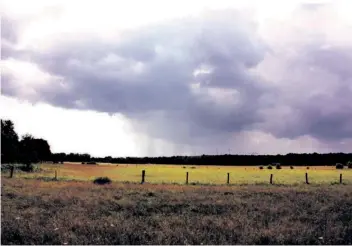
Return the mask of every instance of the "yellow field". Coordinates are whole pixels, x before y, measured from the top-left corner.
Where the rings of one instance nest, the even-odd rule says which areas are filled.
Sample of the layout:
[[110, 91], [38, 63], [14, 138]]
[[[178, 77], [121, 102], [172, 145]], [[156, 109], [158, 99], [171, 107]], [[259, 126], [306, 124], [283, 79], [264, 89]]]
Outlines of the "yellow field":
[[305, 173], [307, 172], [309, 176], [309, 182], [312, 184], [321, 184], [338, 183], [340, 174], [343, 174], [343, 183], [348, 184], [352, 184], [352, 169], [337, 170], [333, 167], [322, 166], [316, 167], [312, 167], [308, 170], [304, 167], [295, 167], [291, 170], [288, 166], [280, 170], [273, 169], [269, 170], [265, 168], [261, 171], [258, 167], [252, 166], [238, 166], [234, 167], [214, 166], [194, 166], [172, 165], [157, 165], [111, 164], [87, 165], [83, 165], [79, 163], [66, 163], [64, 164], [43, 164], [39, 165], [42, 171], [34, 173], [20, 173], [16, 172], [15, 176], [20, 177], [35, 178], [44, 177], [54, 177], [56, 169], [58, 178], [65, 180], [93, 180], [97, 177], [108, 177], [114, 181], [140, 182], [142, 170], [146, 170], [146, 177], [145, 181], [148, 183], [176, 183], [185, 184], [186, 172], [189, 172], [189, 183], [212, 184], [226, 184], [227, 180], [227, 173], [230, 173], [230, 184], [246, 184], [269, 183], [270, 174], [273, 174], [273, 180], [274, 184], [300, 184], [305, 182]]

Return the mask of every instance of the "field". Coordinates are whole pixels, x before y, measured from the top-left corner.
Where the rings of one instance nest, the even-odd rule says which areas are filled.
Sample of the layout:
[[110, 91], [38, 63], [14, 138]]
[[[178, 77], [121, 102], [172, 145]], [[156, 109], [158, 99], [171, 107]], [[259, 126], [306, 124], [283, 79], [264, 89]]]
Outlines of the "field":
[[288, 186], [257, 185], [235, 186], [198, 186], [113, 183], [109, 185], [101, 186], [82, 181], [47, 181], [20, 178], [11, 179], [2, 177], [1, 217], [2, 244], [168, 244], [352, 244], [352, 185]]
[[[94, 165], [84, 165], [76, 163], [40, 164], [32, 174], [15, 170], [14, 178], [9, 178], [8, 171], [1, 174], [1, 244], [188, 244], [352, 244], [352, 169], [337, 170], [333, 167], [299, 167], [268, 170], [255, 167], [190, 166], [166, 165], [114, 165], [110, 164]], [[107, 185], [96, 185], [92, 182], [95, 178], [108, 176], [113, 182]], [[140, 185], [142, 169], [146, 171], [146, 183]], [[189, 172], [189, 185], [184, 185], [186, 172]], [[310, 185], [305, 184], [305, 172], [308, 172]], [[270, 173], [274, 175], [274, 185], [269, 184]], [[226, 185], [227, 173], [230, 173], [230, 185]], [[339, 183], [339, 175], [343, 173], [343, 184]], [[53, 180], [56, 171], [58, 180]]]
[[220, 166], [193, 166], [171, 165], [133, 165], [121, 164], [117, 165], [113, 164], [85, 165], [74, 163], [66, 163], [64, 164], [43, 164], [39, 165], [41, 171], [29, 174], [16, 172], [16, 176], [28, 178], [53, 178], [56, 170], [58, 179], [63, 180], [80, 180], [82, 181], [93, 180], [97, 177], [102, 177], [107, 176], [113, 181], [137, 183], [141, 181], [141, 174], [142, 170], [146, 170], [146, 177], [145, 181], [148, 183], [162, 183], [171, 184], [173, 183], [184, 184], [186, 179], [186, 172], [189, 172], [189, 184], [226, 184], [227, 180], [227, 173], [230, 173], [230, 184], [269, 184], [270, 174], [273, 174], [273, 184], [280, 184], [295, 185], [305, 183], [305, 173], [308, 173], [309, 181], [312, 184], [333, 184], [339, 182], [340, 174], [343, 174], [343, 184], [352, 184], [352, 169], [336, 170], [334, 166], [324, 166], [312, 167], [308, 170], [304, 167], [296, 167], [292, 168], [285, 166], [280, 170], [273, 169], [271, 170], [266, 169], [260, 170], [258, 166], [236, 166], [232, 167]]

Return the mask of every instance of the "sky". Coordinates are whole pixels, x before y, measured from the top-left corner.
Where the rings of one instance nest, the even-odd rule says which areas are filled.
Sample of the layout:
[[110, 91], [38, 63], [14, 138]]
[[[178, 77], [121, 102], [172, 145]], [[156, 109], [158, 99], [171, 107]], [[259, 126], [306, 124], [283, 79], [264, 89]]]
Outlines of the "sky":
[[53, 152], [71, 152], [88, 153], [95, 156], [156, 156], [214, 154], [273, 154], [323, 152], [352, 152], [352, 14], [352, 0], [319, 1], [261, 1], [182, 1], [162, 1], [56, 0], [2, 0], [0, 4], [1, 20], [1, 101], [0, 118], [14, 121], [16, 131], [21, 135], [28, 133], [48, 140]]

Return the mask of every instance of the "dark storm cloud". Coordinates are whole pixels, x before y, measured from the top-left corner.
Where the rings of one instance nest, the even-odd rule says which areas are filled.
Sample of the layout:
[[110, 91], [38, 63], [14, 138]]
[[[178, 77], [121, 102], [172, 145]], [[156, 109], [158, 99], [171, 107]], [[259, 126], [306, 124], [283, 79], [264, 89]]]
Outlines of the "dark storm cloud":
[[[188, 136], [190, 132], [197, 135], [226, 133], [248, 128], [261, 118], [255, 113], [260, 95], [265, 90], [248, 70], [262, 60], [265, 52], [265, 47], [256, 33], [254, 25], [244, 18], [230, 18], [238, 13], [234, 11], [207, 13], [206, 18], [183, 20], [145, 28], [127, 33], [123, 41], [115, 45], [89, 41], [79, 45], [69, 46], [63, 43], [60, 49], [40, 54], [33, 53], [31, 57], [46, 71], [54, 75], [63, 77], [67, 87], [53, 84], [38, 89], [44, 100], [59, 106], [83, 108], [112, 113], [122, 113], [137, 121], [144, 121], [148, 129], [161, 137]], [[216, 105], [206, 91], [213, 88], [237, 89], [239, 100], [232, 105]], [[211, 75], [204, 77], [208, 83], [193, 76], [193, 72], [204, 64], [210, 66], [213, 71]], [[192, 90], [191, 83], [199, 82], [200, 88]], [[77, 99], [81, 102], [80, 106], [75, 106]]]
[[[216, 144], [226, 143], [231, 133], [247, 130], [258, 130], [270, 132], [276, 136], [293, 138], [305, 135], [310, 135], [320, 139], [352, 138], [352, 110], [349, 97], [351, 93], [351, 70], [347, 68], [351, 61], [351, 50], [333, 47], [329, 50], [317, 48], [316, 39], [295, 50], [302, 55], [287, 63], [289, 68], [280, 85], [268, 83], [255, 72], [256, 66], [265, 60], [269, 47], [259, 36], [256, 25], [249, 18], [233, 10], [209, 12], [200, 17], [177, 20], [122, 33], [122, 38], [115, 42], [91, 38], [79, 43], [70, 39], [62, 40], [56, 48], [46, 52], [29, 51], [27, 55], [45, 71], [62, 79], [36, 88], [41, 100], [66, 108], [92, 109], [98, 111], [112, 113], [121, 113], [129, 117], [137, 128], [158, 138], [168, 139], [177, 143], [191, 143], [200, 139]], [[16, 96], [16, 91], [11, 86], [11, 77], [5, 77], [4, 81], [3, 94]], [[193, 75], [198, 69], [199, 75]], [[324, 40], [317, 42], [324, 44]]]
[[[277, 124], [272, 122], [269, 131], [274, 133], [276, 136], [293, 138], [305, 135], [309, 135], [322, 140], [335, 141], [339, 139], [345, 139], [352, 138], [352, 106], [351, 102], [352, 88], [352, 72], [349, 68], [348, 64], [352, 64], [352, 56], [351, 47], [344, 47], [332, 46], [328, 48], [322, 47], [314, 47], [307, 45], [296, 50], [301, 55], [288, 64], [291, 70], [286, 72], [286, 77], [274, 93], [276, 102], [272, 110], [276, 112], [270, 117], [278, 119]], [[285, 106], [285, 110], [280, 109]]]
[[311, 60], [310, 65], [315, 64], [315, 66], [327, 72], [336, 76], [335, 78], [332, 77], [330, 81], [323, 81], [326, 83], [331, 83], [331, 90], [326, 92], [325, 96], [313, 96], [306, 102], [309, 106], [304, 114], [309, 123], [307, 131], [314, 136], [323, 136], [329, 139], [333, 139], [352, 138], [352, 105], [351, 101], [352, 89], [352, 71], [350, 68], [349, 64], [352, 64], [352, 47], [343, 49], [340, 47], [335, 47], [330, 49], [316, 50], [311, 53]]

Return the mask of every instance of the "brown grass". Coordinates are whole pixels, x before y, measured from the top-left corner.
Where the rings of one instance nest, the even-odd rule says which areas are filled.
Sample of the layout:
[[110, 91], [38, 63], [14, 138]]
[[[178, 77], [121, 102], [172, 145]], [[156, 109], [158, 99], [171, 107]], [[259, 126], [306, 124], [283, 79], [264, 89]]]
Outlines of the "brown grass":
[[111, 183], [111, 185], [98, 186], [88, 182], [47, 182], [35, 180], [13, 179], [2, 178], [2, 196], [1, 201], [2, 217], [1, 226], [1, 244], [170, 244], [352, 244], [352, 185], [290, 186], [273, 186], [257, 185], [235, 186], [196, 186]]

